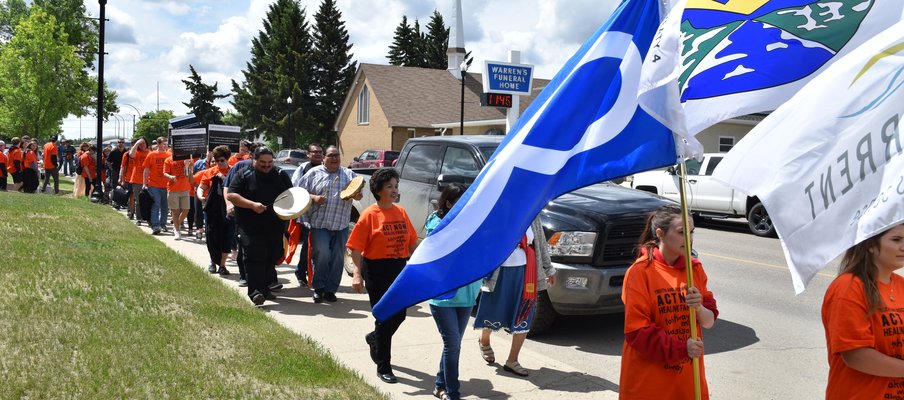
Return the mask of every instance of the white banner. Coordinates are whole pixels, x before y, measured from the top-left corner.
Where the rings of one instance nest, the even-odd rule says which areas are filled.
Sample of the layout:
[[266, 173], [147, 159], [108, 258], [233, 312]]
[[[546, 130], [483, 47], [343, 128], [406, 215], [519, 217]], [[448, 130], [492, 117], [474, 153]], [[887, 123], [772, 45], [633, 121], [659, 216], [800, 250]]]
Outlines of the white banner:
[[716, 169], [713, 178], [748, 193], [757, 194], [769, 213], [782, 241], [797, 293], [802, 292], [811, 278], [829, 262], [853, 245], [904, 220], [904, 157], [900, 130], [904, 101], [904, 23], [899, 22], [836, 62], [757, 126], [729, 152]]

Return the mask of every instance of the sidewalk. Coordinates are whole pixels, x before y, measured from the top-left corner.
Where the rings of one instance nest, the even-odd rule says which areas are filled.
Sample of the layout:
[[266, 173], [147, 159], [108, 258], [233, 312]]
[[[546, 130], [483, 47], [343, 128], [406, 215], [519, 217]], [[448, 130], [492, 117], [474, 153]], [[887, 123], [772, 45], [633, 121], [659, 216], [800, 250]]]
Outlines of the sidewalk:
[[[364, 335], [372, 330], [374, 322], [366, 294], [356, 294], [351, 291], [351, 277], [344, 276], [338, 294], [339, 302], [317, 304], [313, 302], [310, 289], [298, 285], [291, 265], [284, 264], [276, 268], [283, 287], [275, 301], [267, 301], [261, 310], [292, 331], [318, 342], [345, 366], [358, 372], [366, 381], [396, 399], [419, 398], [432, 398], [435, 377], [442, 349], [442, 342], [427, 304], [423, 303], [409, 309], [407, 318], [394, 336], [392, 353], [393, 369], [400, 383], [387, 385], [377, 378], [375, 365], [370, 358]], [[518, 359], [524, 367], [530, 370], [530, 377], [521, 378], [504, 371], [502, 366], [510, 344], [509, 337], [502, 333], [493, 333], [492, 344], [497, 356], [497, 363], [488, 366], [480, 357], [477, 345], [478, 331], [468, 329], [463, 340], [460, 367], [461, 392], [465, 399], [617, 399], [616, 388], [608, 382], [533, 351], [529, 338]], [[176, 242], [171, 231], [155, 237], [206, 271], [209, 261], [204, 242], [192, 238]], [[225, 277], [213, 274], [209, 278], [221, 281], [246, 297], [246, 289], [238, 287], [238, 267], [230, 261], [227, 266], [233, 274]], [[150, 235], [150, 229], [143, 224], [140, 228]]]

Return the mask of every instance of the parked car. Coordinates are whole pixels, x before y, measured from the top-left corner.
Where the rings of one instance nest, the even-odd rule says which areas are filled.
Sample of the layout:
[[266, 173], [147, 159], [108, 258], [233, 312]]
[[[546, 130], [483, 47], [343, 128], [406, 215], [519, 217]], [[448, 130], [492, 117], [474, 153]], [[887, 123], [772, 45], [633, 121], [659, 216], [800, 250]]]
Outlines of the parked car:
[[[690, 210], [695, 218], [716, 218], [739, 217], [746, 218], [751, 232], [758, 236], [776, 236], [775, 230], [767, 211], [758, 198], [733, 189], [721, 183], [711, 179], [711, 175], [725, 155], [721, 153], [703, 154], [703, 162], [692, 159], [685, 162], [687, 177], [687, 199]], [[664, 169], [654, 170], [635, 174], [630, 181], [633, 188], [657, 194], [678, 201], [680, 197], [678, 185], [679, 180], [674, 166]]]
[[357, 157], [355, 157], [349, 167], [352, 168], [374, 168], [389, 167], [394, 165], [393, 162], [397, 160], [400, 154], [398, 151], [384, 150], [367, 150]]
[[[658, 196], [630, 189], [607, 182], [588, 186], [565, 194], [549, 202], [539, 215], [547, 237], [551, 239], [550, 252], [559, 283], [538, 294], [535, 320], [531, 332], [535, 334], [549, 328], [558, 314], [573, 315], [601, 314], [622, 312], [621, 291], [626, 270], [636, 258], [635, 246], [644, 228], [648, 212], [673, 201]], [[435, 209], [435, 204], [443, 187], [451, 182], [472, 183], [504, 137], [468, 135], [461, 136], [427, 137], [411, 139], [406, 142], [396, 166], [400, 174], [398, 202], [404, 207], [422, 240], [425, 236], [424, 226], [427, 215]], [[361, 212], [376, 201], [371, 193], [365, 190], [361, 201], [354, 201], [350, 225], [353, 226]], [[560, 246], [554, 243], [573, 243], [578, 240], [586, 240], [589, 248], [581, 246], [579, 254], [573, 252], [580, 246]], [[374, 169], [355, 169], [367, 179]], [[346, 272], [351, 270], [350, 257], [346, 256]]]
[[309, 161], [308, 157], [305, 150], [299, 149], [283, 149], [278, 152], [276, 157], [274, 161], [279, 163], [296, 165]]

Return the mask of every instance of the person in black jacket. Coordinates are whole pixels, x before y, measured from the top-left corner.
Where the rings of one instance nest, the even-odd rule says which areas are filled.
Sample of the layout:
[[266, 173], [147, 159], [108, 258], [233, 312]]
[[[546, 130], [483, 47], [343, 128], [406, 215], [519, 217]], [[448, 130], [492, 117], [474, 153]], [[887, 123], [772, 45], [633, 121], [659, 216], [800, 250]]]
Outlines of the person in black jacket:
[[278, 217], [272, 210], [272, 205], [277, 196], [292, 186], [289, 176], [273, 167], [273, 151], [263, 146], [255, 150], [254, 155], [253, 168], [248, 168], [234, 179], [229, 186], [227, 198], [234, 205], [237, 226], [242, 242], [244, 262], [248, 284], [248, 296], [255, 305], [261, 305], [267, 299], [272, 300], [276, 297], [270, 293], [268, 268], [273, 266], [283, 254], [283, 236], [286, 231], [287, 223]]

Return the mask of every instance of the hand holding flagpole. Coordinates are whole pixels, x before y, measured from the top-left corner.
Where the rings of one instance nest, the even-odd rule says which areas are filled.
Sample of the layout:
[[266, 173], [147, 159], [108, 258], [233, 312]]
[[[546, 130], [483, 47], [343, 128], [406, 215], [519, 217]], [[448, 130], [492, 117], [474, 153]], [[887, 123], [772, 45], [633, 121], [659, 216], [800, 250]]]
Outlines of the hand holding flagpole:
[[[685, 267], [687, 279], [687, 288], [694, 287], [692, 266], [689, 215], [686, 193], [686, 167], [683, 161], [679, 163], [679, 183], [680, 200], [682, 212], [682, 219], [684, 228], [685, 260]], [[701, 392], [699, 359], [696, 357], [692, 357], [694, 381], [695, 400], [701, 400]], [[689, 306], [690, 339], [697, 340], [696, 308]]]

